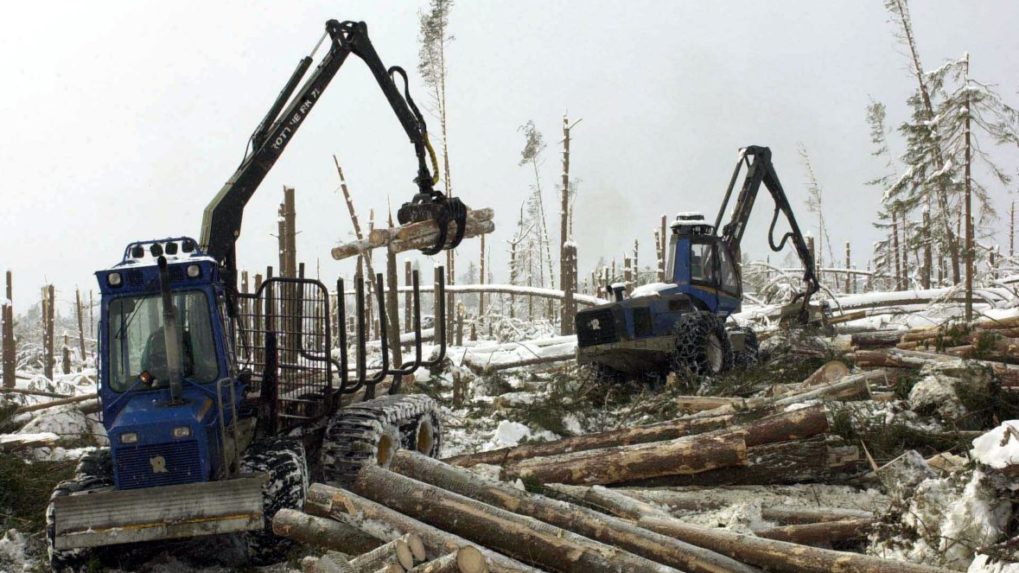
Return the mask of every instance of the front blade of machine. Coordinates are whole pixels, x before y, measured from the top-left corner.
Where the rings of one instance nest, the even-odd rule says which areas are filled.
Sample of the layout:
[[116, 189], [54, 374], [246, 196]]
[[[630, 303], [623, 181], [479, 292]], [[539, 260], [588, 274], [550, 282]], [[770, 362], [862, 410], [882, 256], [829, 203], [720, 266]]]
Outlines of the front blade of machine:
[[263, 528], [263, 506], [262, 487], [267, 478], [266, 474], [256, 474], [226, 480], [121, 491], [109, 490], [59, 497], [54, 500], [55, 534], [55, 549], [61, 550], [253, 530]]

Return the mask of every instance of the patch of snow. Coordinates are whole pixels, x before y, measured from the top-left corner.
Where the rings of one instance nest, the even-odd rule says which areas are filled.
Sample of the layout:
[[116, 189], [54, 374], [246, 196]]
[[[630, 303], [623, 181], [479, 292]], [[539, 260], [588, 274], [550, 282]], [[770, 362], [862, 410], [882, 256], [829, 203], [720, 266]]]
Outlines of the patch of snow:
[[991, 486], [987, 482], [983, 473], [976, 470], [963, 491], [962, 496], [951, 505], [940, 531], [941, 539], [940, 547], [947, 565], [954, 568], [965, 567], [973, 558], [974, 548], [991, 544], [1003, 538], [1005, 528], [1011, 515], [1011, 500], [1004, 498]]
[[654, 283], [649, 283], [638, 287], [633, 290], [629, 298], [638, 298], [658, 296], [660, 292], [667, 290], [676, 286], [675, 284], [667, 283], [658, 282]]
[[8, 529], [0, 539], [0, 571], [14, 573], [19, 571], [26, 572], [36, 570], [37, 566], [36, 562], [32, 559], [28, 557], [27, 546], [27, 537], [15, 529]]
[[989, 557], [985, 555], [977, 555], [971, 563], [966, 573], [1019, 573], [1019, 563], [997, 562], [991, 561]]
[[518, 445], [522, 440], [531, 437], [531, 431], [526, 425], [516, 422], [505, 420], [500, 422], [489, 442], [496, 445], [493, 449], [500, 447], [509, 447]]
[[1002, 469], [1009, 466], [1019, 464], [1019, 439], [1011, 431], [1019, 432], [1019, 420], [1008, 420], [992, 430], [972, 440], [973, 448], [969, 451], [972, 458], [984, 465], [994, 469]]

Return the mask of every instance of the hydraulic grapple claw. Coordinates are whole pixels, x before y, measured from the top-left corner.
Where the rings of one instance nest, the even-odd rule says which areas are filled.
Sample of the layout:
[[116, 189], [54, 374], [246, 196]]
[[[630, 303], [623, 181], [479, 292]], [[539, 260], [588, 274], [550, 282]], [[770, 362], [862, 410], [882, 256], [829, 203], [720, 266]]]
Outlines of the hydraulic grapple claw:
[[[434, 255], [445, 249], [452, 249], [458, 246], [463, 238], [466, 228], [467, 207], [457, 198], [447, 198], [440, 193], [434, 191], [434, 194], [420, 193], [416, 194], [411, 202], [405, 203], [399, 209], [397, 215], [398, 220], [401, 225], [425, 221], [434, 221], [438, 227], [439, 236], [433, 246], [420, 250], [427, 255]], [[452, 241], [447, 244], [448, 232], [448, 225], [450, 221], [456, 223], [456, 230]]]

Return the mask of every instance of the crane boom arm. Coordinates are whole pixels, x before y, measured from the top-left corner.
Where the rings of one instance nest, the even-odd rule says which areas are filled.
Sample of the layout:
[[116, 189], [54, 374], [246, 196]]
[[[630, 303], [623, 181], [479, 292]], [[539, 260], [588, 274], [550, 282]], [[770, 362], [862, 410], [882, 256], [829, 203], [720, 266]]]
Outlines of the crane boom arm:
[[[405, 72], [400, 67], [386, 68], [371, 43], [365, 23], [328, 20], [322, 41], [329, 39], [329, 51], [292, 99], [298, 85], [311, 66], [313, 54], [303, 58], [268, 112], [251, 137], [250, 150], [235, 172], [204, 210], [200, 241], [202, 248], [223, 266], [225, 279], [232, 289], [236, 287], [236, 242], [240, 235], [244, 208], [294, 136], [348, 56], [352, 53], [358, 56], [366, 63], [414, 147], [418, 165], [418, 173], [414, 180], [418, 188], [413, 201], [414, 205], [424, 204], [432, 210], [427, 213], [446, 213], [447, 199], [432, 187], [436, 182], [429, 168], [426, 154], [431, 155], [432, 168], [437, 172], [437, 164], [427, 136], [427, 128], [423, 118], [410, 96]], [[461, 203], [454, 198], [447, 201], [457, 205], [452, 215], [462, 229], [464, 223], [460, 219]], [[402, 96], [392, 74], [401, 74], [405, 84]], [[463, 233], [459, 233], [451, 245], [440, 244], [436, 249], [455, 247]]]
[[[766, 187], [774, 200], [775, 206], [768, 234], [769, 247], [775, 252], [781, 251], [787, 240], [791, 240], [804, 269], [803, 279], [806, 289], [796, 297], [802, 297], [805, 309], [812, 295], [820, 289], [815, 270], [815, 263], [772, 163], [770, 148], [758, 146], [750, 146], [741, 150], [740, 155], [722, 205], [716, 219], [715, 226], [716, 230], [724, 215], [731, 195], [743, 165], [747, 164], [747, 172], [728, 223], [721, 230], [721, 241], [738, 257], [743, 236], [759, 190], [762, 184]], [[780, 213], [784, 215], [791, 229], [776, 243], [774, 239], [774, 232]]]

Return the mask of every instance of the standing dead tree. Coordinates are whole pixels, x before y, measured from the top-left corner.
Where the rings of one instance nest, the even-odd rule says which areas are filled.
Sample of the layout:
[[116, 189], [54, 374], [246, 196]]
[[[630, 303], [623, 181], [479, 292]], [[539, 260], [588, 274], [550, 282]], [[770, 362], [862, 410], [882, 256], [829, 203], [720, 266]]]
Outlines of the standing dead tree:
[[83, 368], [86, 361], [86, 345], [84, 331], [82, 302], [81, 297], [80, 290], [76, 288], [75, 293], [75, 306], [79, 340], [80, 362], [81, 367]]
[[563, 335], [573, 334], [574, 328], [573, 319], [577, 310], [572, 296], [576, 288], [576, 245], [572, 243], [572, 238], [570, 230], [571, 211], [570, 196], [570, 153], [571, 131], [582, 119], [570, 124], [567, 116], [563, 115], [563, 147], [561, 193], [560, 232], [560, 283], [563, 290], [566, 294], [566, 298], [562, 307], [560, 328]]
[[56, 362], [54, 350], [55, 343], [54, 339], [55, 313], [54, 309], [55, 305], [55, 289], [52, 284], [42, 288], [42, 308], [44, 358], [44, 374], [48, 380], [53, 380], [54, 372], [54, 367]]
[[7, 388], [13, 388], [15, 384], [16, 368], [16, 344], [14, 336], [13, 324], [14, 318], [12, 296], [12, 272], [8, 270], [6, 274], [6, 295], [0, 307], [2, 322], [2, 364], [3, 386]]

